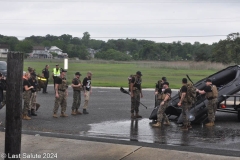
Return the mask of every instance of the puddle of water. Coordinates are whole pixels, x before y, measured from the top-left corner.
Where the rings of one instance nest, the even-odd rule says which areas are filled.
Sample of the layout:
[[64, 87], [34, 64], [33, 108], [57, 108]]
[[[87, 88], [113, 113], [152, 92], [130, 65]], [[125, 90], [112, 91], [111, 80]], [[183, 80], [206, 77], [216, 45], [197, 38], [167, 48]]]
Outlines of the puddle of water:
[[207, 128], [200, 125], [194, 125], [192, 130], [186, 131], [182, 131], [180, 127], [174, 122], [171, 122], [171, 126], [164, 126], [161, 128], [153, 128], [150, 123], [151, 121], [148, 119], [141, 119], [137, 120], [133, 120], [113, 121], [107, 121], [99, 123], [90, 124], [91, 128], [88, 132], [80, 133], [82, 135], [92, 137], [97, 137], [102, 138], [123, 140], [144, 142], [151, 143], [155, 143], [171, 145], [176, 145], [187, 146], [191, 145], [205, 147], [209, 144], [227, 144], [236, 143], [240, 142], [240, 130], [229, 129], [216, 126], [212, 128]]

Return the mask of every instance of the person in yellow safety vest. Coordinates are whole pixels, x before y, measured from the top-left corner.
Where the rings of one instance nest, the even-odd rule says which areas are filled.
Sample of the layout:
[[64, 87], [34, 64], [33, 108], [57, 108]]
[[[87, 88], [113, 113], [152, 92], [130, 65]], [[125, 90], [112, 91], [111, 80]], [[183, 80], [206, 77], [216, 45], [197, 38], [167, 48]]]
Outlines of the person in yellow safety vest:
[[61, 69], [60, 69], [58, 64], [56, 64], [56, 68], [53, 68], [53, 76], [52, 74], [54, 85], [54, 90], [55, 88], [55, 81], [56, 77], [59, 77], [60, 75], [60, 73]]

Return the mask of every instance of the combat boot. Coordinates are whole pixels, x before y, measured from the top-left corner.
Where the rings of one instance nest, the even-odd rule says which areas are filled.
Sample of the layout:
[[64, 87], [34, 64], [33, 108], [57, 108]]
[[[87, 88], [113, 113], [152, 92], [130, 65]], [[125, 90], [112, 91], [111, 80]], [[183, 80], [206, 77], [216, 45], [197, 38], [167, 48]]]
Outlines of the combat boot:
[[135, 117], [138, 118], [142, 118], [142, 116], [137, 113], [136, 113]]
[[170, 126], [170, 122], [168, 121], [166, 121], [162, 124], [169, 126]]
[[27, 116], [29, 115], [25, 114], [23, 116], [23, 120], [31, 120], [31, 118]]
[[68, 117], [68, 115], [63, 112], [62, 111], [60, 117]]
[[183, 125], [181, 128], [182, 130], [187, 131], [188, 129], [187, 125]]
[[79, 111], [78, 110], [77, 108], [75, 112], [75, 113], [80, 115], [83, 114]]
[[131, 118], [133, 119], [137, 118], [134, 116], [134, 113], [131, 113]]
[[34, 110], [35, 109], [31, 109], [31, 115], [33, 116], [37, 116], [37, 115]]
[[28, 112], [27, 116], [30, 117], [31, 117], [31, 110], [28, 110]]
[[205, 126], [210, 127], [214, 126], [214, 122], [210, 122], [206, 124], [205, 125]]
[[83, 109], [83, 114], [90, 114], [85, 110], [87, 109]]
[[155, 123], [157, 124], [152, 124], [152, 127], [161, 127], [161, 123], [159, 122]]
[[73, 109], [71, 115], [76, 115], [75, 109], [74, 111]]
[[58, 118], [57, 114], [55, 112], [53, 115], [54, 118]]

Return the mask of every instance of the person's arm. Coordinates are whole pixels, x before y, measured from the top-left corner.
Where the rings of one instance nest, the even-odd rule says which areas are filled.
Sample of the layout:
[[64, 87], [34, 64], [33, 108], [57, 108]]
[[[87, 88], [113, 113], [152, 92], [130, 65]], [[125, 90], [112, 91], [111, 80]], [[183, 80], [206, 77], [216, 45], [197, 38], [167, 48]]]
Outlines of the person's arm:
[[205, 94], [206, 92], [203, 90], [201, 90], [197, 89], [196, 91], [201, 94]]
[[183, 92], [181, 95], [180, 102], [179, 100], [178, 106], [181, 106], [184, 99], [186, 95], [186, 92]]
[[24, 87], [25, 91], [27, 91], [35, 87], [32, 86], [28, 87], [28, 85], [25, 85]]

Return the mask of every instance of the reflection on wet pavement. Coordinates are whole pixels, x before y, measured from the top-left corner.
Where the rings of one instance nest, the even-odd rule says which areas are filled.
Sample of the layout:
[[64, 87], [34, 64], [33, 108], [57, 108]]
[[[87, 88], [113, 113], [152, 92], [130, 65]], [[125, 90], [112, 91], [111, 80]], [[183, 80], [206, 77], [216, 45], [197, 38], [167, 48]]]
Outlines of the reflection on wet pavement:
[[[84, 132], [86, 133], [82, 136], [93, 137], [122, 140], [133, 141], [137, 141], [142, 142], [163, 144], [172, 145], [185, 146], [208, 147], [212, 147], [220, 144], [219, 148], [223, 148], [228, 149], [228, 144], [239, 143], [240, 141], [240, 130], [229, 129], [227, 128], [223, 128], [219, 126], [215, 126], [211, 128], [208, 128], [203, 125], [193, 125], [193, 128], [188, 131], [182, 131], [175, 122], [171, 122], [171, 126], [164, 126], [161, 128], [153, 128], [150, 123], [149, 119], [141, 119], [139, 120], [112, 121], [107, 121], [99, 123], [90, 124], [91, 128], [88, 132]], [[234, 149], [239, 150], [240, 147], [236, 147], [230, 149]]]

